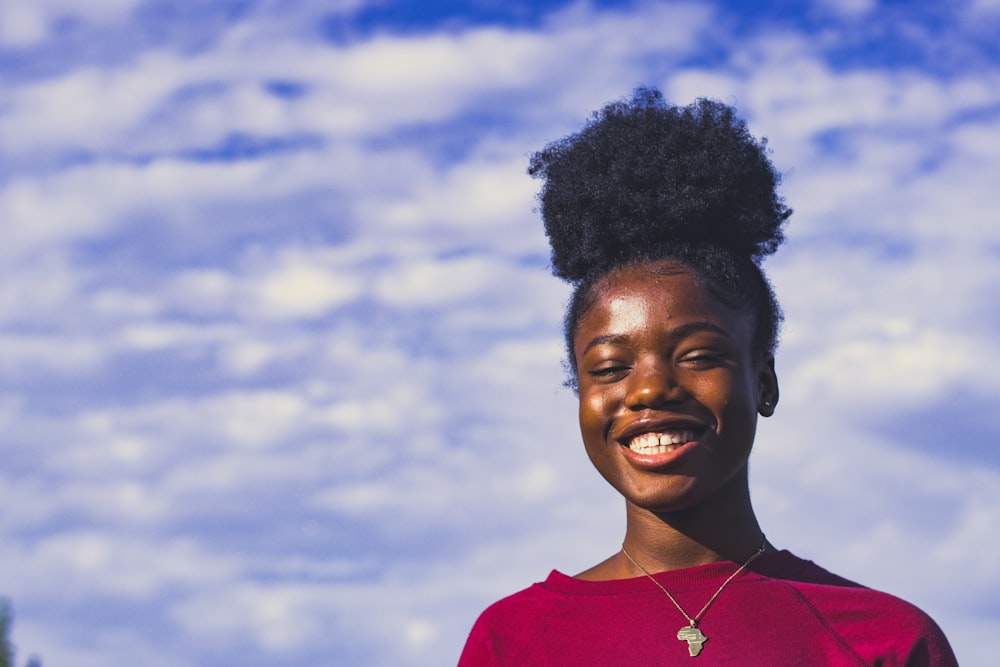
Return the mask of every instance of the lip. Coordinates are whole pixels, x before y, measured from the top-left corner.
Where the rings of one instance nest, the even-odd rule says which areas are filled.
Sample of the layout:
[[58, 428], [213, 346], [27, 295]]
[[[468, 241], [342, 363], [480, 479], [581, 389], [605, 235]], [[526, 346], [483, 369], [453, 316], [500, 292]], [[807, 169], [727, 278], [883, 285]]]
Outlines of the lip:
[[635, 451], [624, 445], [619, 445], [622, 451], [622, 455], [628, 460], [633, 467], [646, 470], [658, 470], [672, 466], [685, 457], [699, 446], [699, 441], [695, 440], [683, 444], [668, 452], [652, 454], [643, 454]]
[[637, 436], [647, 433], [656, 433], [674, 430], [691, 430], [700, 434], [708, 428], [707, 423], [688, 417], [669, 417], [671, 418], [641, 419], [631, 422], [616, 433], [611, 434], [614, 441], [627, 447], [626, 443]]
[[[655, 470], [670, 466], [686, 456], [698, 447], [704, 433], [709, 428], [705, 423], [688, 418], [668, 418], [670, 419], [642, 420], [631, 423], [613, 438], [614, 444], [621, 448], [622, 454], [634, 467], [649, 470]], [[632, 450], [627, 444], [632, 438], [647, 433], [658, 433], [677, 430], [691, 430], [698, 434], [696, 439], [682, 444], [670, 451], [662, 453], [643, 454]]]

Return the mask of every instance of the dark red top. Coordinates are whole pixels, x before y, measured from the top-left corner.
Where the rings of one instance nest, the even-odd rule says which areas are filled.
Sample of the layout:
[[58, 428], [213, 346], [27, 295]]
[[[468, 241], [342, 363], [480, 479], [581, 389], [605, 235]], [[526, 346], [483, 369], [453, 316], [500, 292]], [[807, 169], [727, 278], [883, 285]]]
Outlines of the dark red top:
[[[912, 604], [851, 582], [784, 551], [761, 557], [724, 589], [697, 626], [707, 638], [698, 657], [691, 657], [688, 643], [677, 639], [677, 632], [688, 623], [663, 592], [645, 577], [597, 582], [582, 581], [553, 570], [547, 579], [486, 608], [473, 628], [459, 662], [460, 667], [490, 665], [547, 667], [601, 665], [637, 667], [647, 665], [686, 665], [690, 667], [729, 665], [772, 667], [786, 665], [958, 666], [951, 647], [936, 623]], [[695, 615], [739, 565], [730, 561], [656, 574], [655, 578], [670, 591], [688, 614]]]

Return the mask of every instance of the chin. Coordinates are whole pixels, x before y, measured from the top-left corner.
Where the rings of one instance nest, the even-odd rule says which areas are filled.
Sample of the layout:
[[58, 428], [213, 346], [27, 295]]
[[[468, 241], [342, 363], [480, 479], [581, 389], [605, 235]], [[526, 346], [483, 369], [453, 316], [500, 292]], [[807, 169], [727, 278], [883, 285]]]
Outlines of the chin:
[[651, 489], [644, 492], [634, 489], [621, 491], [627, 502], [641, 509], [658, 514], [684, 512], [692, 509], [705, 502], [710, 494], [699, 493], [695, 488], [677, 489], [666, 490], [662, 489]]

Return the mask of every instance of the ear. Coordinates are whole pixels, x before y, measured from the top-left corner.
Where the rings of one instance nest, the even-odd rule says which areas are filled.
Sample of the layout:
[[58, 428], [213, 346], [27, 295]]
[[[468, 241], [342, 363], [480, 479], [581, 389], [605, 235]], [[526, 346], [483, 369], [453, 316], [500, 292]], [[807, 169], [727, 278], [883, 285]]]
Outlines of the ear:
[[758, 410], [759, 414], [765, 417], [769, 417], [773, 415], [778, 401], [779, 395], [778, 383], [774, 366], [774, 356], [768, 355], [759, 363], [758, 376]]

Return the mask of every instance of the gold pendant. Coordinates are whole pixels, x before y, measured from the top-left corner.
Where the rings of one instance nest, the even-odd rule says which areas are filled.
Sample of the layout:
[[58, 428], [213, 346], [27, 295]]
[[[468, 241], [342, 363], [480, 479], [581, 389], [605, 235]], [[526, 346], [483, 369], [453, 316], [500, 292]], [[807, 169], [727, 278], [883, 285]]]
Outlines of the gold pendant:
[[692, 625], [684, 626], [678, 631], [677, 636], [678, 640], [685, 641], [688, 643], [689, 652], [691, 657], [698, 656], [702, 649], [704, 644], [708, 639], [701, 631], [700, 629]]

